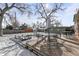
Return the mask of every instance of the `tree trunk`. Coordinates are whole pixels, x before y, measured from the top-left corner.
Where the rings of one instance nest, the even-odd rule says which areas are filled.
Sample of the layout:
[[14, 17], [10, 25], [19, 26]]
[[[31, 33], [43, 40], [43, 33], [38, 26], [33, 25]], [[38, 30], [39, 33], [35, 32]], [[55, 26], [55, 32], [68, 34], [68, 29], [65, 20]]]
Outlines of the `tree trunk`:
[[0, 36], [4, 35], [3, 34], [2, 23], [3, 18], [4, 17], [0, 16]]

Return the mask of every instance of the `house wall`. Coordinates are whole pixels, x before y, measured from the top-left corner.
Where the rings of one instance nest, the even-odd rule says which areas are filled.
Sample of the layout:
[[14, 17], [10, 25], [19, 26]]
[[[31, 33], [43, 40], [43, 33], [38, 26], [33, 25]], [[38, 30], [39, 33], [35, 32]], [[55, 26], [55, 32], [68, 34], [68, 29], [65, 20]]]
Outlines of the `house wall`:
[[75, 37], [79, 42], [79, 27], [78, 23], [75, 23], [74, 25], [75, 33]]
[[77, 14], [74, 15], [74, 25], [75, 37], [76, 40], [79, 41], [79, 12], [78, 10]]

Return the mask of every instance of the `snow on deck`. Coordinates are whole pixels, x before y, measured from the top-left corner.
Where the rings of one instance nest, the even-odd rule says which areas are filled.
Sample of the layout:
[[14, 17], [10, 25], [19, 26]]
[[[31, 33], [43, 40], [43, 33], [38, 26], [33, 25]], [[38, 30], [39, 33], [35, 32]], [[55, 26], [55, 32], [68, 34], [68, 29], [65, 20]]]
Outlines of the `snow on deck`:
[[[7, 34], [2, 36], [4, 37], [0, 37], [0, 56], [36, 56], [36, 55], [28, 50], [23, 48], [17, 44], [14, 43], [16, 42], [11, 41], [9, 38], [15, 37], [15, 35], [18, 36], [25, 35], [26, 37], [27, 34], [31, 35], [29, 34], [34, 34], [32, 33], [20, 33], [18, 34]], [[68, 56], [79, 56], [79, 46], [78, 45], [74, 45], [74, 44], [67, 42], [62, 43], [65, 45], [62, 47], [61, 48], [63, 52], [63, 54], [61, 55]], [[22, 43], [26, 43], [26, 42], [31, 45], [35, 45], [34, 44], [41, 39], [43, 38], [37, 38], [33, 36], [30, 40], [25, 40], [27, 41]], [[35, 48], [39, 48], [41, 44], [44, 44], [42, 42]], [[62, 42], [62, 40], [57, 40], [60, 42]], [[64, 46], [65, 46], [65, 47], [64, 48]]]
[[[15, 35], [19, 36], [22, 35], [26, 35], [26, 33], [20, 33], [22, 34], [18, 33], [20, 34], [11, 34], [3, 35], [3, 37], [0, 37], [0, 56], [35, 56], [35, 54], [34, 54], [28, 50], [23, 48], [22, 48], [14, 42], [9, 39], [10, 38], [14, 37]], [[28, 34], [30, 34], [29, 32]]]

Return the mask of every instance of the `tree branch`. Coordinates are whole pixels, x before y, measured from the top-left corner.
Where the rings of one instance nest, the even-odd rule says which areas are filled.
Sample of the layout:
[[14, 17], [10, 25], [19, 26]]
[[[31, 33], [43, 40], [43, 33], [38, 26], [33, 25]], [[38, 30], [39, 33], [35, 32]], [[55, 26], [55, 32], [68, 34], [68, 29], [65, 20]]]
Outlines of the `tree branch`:
[[23, 7], [22, 7], [12, 6], [22, 12], [25, 12], [22, 10], [27, 8]]
[[47, 19], [43, 16], [42, 11], [41, 13], [38, 9], [39, 14], [40, 12], [41, 18]]
[[63, 5], [61, 3], [58, 7], [57, 3], [55, 6], [55, 9], [52, 9], [52, 10], [48, 16], [50, 17], [50, 15], [60, 9], [61, 10], [62, 10], [61, 6]]
[[[5, 13], [5, 15], [7, 15], [9, 17], [9, 21], [11, 21], [11, 15], [9, 13]], [[6, 16], [4, 16], [4, 21], [5, 19], [6, 24], [11, 25], [7, 22], [6, 17]]]
[[15, 4], [14, 2], [9, 8], [12, 8]]
[[[12, 8], [14, 8], [12, 7], [16, 4], [14, 3], [9, 7], [5, 7], [2, 12], [2, 14], [5, 14], [6, 11]], [[7, 5], [9, 4], [4, 4]]]
[[42, 3], [41, 4], [41, 5], [43, 9], [46, 16], [47, 18], [47, 14]]
[[1, 15], [2, 10], [0, 7], [0, 13]]
[[7, 15], [11, 20], [11, 15], [9, 13], [5, 13], [5, 15]]
[[5, 3], [5, 7], [8, 7], [8, 5], [9, 4]]
[[6, 17], [4, 17], [4, 21], [6, 22], [6, 25], [10, 25], [6, 19]]

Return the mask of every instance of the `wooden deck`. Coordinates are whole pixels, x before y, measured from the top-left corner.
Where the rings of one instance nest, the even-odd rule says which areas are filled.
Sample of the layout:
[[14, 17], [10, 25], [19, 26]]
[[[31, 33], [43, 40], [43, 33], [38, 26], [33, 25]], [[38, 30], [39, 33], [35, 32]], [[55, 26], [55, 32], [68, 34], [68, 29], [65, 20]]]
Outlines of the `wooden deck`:
[[[63, 54], [61, 55], [66, 56], [79, 56], [79, 42], [78, 42], [64, 38], [64, 37], [60, 38], [58, 40], [59, 44], [60, 43], [64, 44], [63, 45], [61, 48], [63, 52]], [[63, 42], [64, 43], [62, 43], [62, 42]]]

